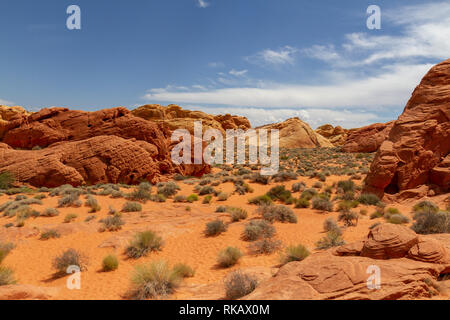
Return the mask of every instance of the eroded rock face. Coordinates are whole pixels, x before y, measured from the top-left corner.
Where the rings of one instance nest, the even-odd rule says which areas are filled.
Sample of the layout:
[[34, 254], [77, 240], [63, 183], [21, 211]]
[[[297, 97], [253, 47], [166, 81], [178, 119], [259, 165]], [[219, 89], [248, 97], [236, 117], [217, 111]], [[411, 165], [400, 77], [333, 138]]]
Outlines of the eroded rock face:
[[280, 123], [272, 124], [256, 128], [256, 130], [260, 129], [273, 130], [279, 130], [279, 144], [280, 148], [306, 148], [329, 147], [334, 147], [332, 143], [327, 139], [314, 131], [308, 124], [295, 117]]
[[367, 153], [376, 152], [384, 141], [386, 140], [395, 122], [393, 121], [386, 123], [378, 123], [356, 129], [349, 130], [347, 136], [343, 145], [342, 150], [346, 152], [356, 153], [361, 152]]
[[413, 189], [421, 185], [430, 184], [437, 186], [440, 192], [449, 192], [450, 170], [450, 161], [448, 157], [450, 150], [450, 59], [435, 66], [428, 72], [414, 91], [401, 116], [395, 121], [388, 138], [382, 144], [373, 162], [365, 183], [365, 192], [373, 192], [380, 196], [385, 193], [395, 194], [404, 190]]
[[70, 184], [74, 186], [91, 185], [101, 183], [117, 183], [136, 184], [143, 180], [147, 180], [153, 183], [162, 180], [163, 176], [178, 173], [186, 175], [198, 175], [203, 173], [206, 167], [199, 166], [175, 166], [169, 158], [161, 159], [156, 146], [145, 141], [132, 139], [125, 139], [115, 136], [99, 136], [93, 138], [77, 141], [56, 143], [47, 148], [39, 150], [14, 150], [10, 148], [0, 148], [0, 171], [6, 170], [14, 173], [18, 180], [36, 186], [56, 187], [65, 184]]
[[9, 126], [11, 121], [15, 119], [19, 119], [27, 116], [31, 113], [28, 112], [23, 108], [19, 106], [14, 106], [12, 107], [8, 106], [0, 105], [0, 139], [1, 139], [6, 131], [9, 130]]
[[156, 104], [151, 105], [144, 105], [132, 111], [133, 115], [148, 120], [156, 121], [157, 123], [162, 122], [172, 130], [181, 129], [188, 129], [192, 135], [194, 132], [194, 121], [202, 121], [203, 131], [210, 129], [217, 129], [223, 133], [228, 129], [236, 130], [237, 129], [248, 130], [251, 126], [249, 121], [247, 118], [228, 114], [214, 116], [201, 111], [194, 111], [182, 109], [181, 107], [176, 105], [163, 106]]
[[340, 126], [333, 127], [332, 125], [328, 124], [325, 125], [321, 126], [316, 129], [316, 133], [317, 133], [326, 138], [335, 146], [342, 146], [345, 142], [347, 138], [349, 129], [348, 131]]
[[[274, 277], [260, 284], [254, 292], [244, 298], [250, 300], [267, 300], [271, 299], [306, 300], [339, 299], [348, 300], [361, 299], [382, 300], [431, 298], [434, 291], [434, 284], [440, 275], [450, 272], [450, 259], [448, 247], [450, 238], [442, 237], [438, 239], [427, 236], [419, 236], [406, 227], [387, 224], [382, 224], [371, 230], [367, 238], [358, 242], [322, 252], [313, 254], [302, 261], [289, 263], [282, 267]], [[367, 281], [370, 275], [367, 270], [371, 266], [377, 266], [380, 270], [381, 279], [380, 288], [376, 290], [368, 288]]]

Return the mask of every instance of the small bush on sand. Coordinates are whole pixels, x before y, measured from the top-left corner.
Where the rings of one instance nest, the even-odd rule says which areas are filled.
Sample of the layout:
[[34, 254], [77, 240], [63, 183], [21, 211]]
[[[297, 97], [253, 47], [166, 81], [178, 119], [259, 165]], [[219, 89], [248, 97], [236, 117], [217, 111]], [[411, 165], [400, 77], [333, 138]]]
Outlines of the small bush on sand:
[[2, 262], [11, 251], [15, 247], [13, 243], [1, 243], [0, 241], [0, 263]]
[[355, 190], [355, 183], [351, 180], [343, 180], [338, 182], [337, 185], [338, 188], [343, 190], [344, 192], [353, 191]]
[[53, 208], [48, 208], [44, 210], [41, 214], [42, 217], [54, 217], [59, 215], [59, 211], [57, 209]]
[[284, 185], [281, 185], [271, 188], [267, 194], [272, 200], [280, 200], [281, 202], [285, 202], [292, 198], [291, 192], [288, 190], [286, 190]]
[[215, 190], [214, 189], [212, 186], [203, 186], [199, 191], [199, 195], [204, 195], [213, 194]]
[[156, 186], [158, 186], [157, 193], [160, 194], [164, 195], [167, 198], [176, 195], [176, 194], [181, 188], [174, 182], [168, 182], [164, 183], [160, 183]]
[[188, 196], [186, 200], [188, 201], [186, 202], [192, 203], [199, 200], [199, 198], [197, 194], [192, 194]]
[[297, 223], [297, 217], [294, 213], [291, 208], [283, 205], [271, 205], [267, 206], [260, 206], [257, 211], [262, 215], [263, 219], [268, 221], [272, 223], [276, 221], [286, 223]]
[[304, 246], [300, 244], [296, 246], [291, 246], [287, 247], [284, 254], [281, 258], [282, 265], [293, 261], [301, 261], [308, 257], [310, 253], [308, 249]]
[[227, 212], [231, 214], [230, 215], [232, 222], [237, 222], [241, 220], [245, 220], [248, 216], [248, 215], [247, 211], [241, 208], [235, 207], [227, 207]]
[[430, 201], [425, 200], [420, 202], [415, 205], [414, 204], [413, 211], [415, 213], [419, 212], [432, 213], [436, 213], [439, 211], [439, 207], [434, 203]]
[[41, 233], [40, 240], [46, 240], [51, 239], [60, 238], [61, 235], [60, 234], [56, 229], [50, 229], [46, 231]]
[[86, 206], [91, 208], [89, 212], [92, 213], [98, 212], [102, 209], [101, 208], [97, 200], [92, 195], [88, 195], [86, 198], [85, 205]]
[[240, 271], [234, 271], [227, 275], [224, 281], [225, 284], [226, 298], [232, 300], [238, 299], [247, 295], [254, 291], [258, 284], [256, 278], [253, 277]]
[[102, 264], [102, 269], [104, 272], [108, 272], [116, 270], [118, 268], [119, 264], [118, 258], [113, 254], [109, 254], [103, 259]]
[[333, 211], [333, 203], [328, 199], [322, 197], [316, 196], [312, 198], [312, 205], [313, 209], [324, 211], [328, 211], [329, 212]]
[[208, 195], [204, 197], [202, 203], [205, 204], [210, 204], [212, 200], [212, 195]]
[[380, 199], [374, 194], [370, 194], [363, 194], [358, 197], [358, 199], [357, 199], [359, 203], [367, 205], [377, 205], [380, 201]]
[[58, 256], [53, 260], [53, 268], [56, 269], [57, 274], [61, 276], [66, 275], [68, 267], [73, 266], [78, 266], [82, 272], [87, 269], [87, 258], [76, 250], [71, 248], [70, 248]]
[[272, 200], [268, 195], [263, 195], [249, 199], [249, 204], [262, 205], [268, 205], [272, 204], [273, 201]]
[[246, 241], [254, 241], [265, 238], [271, 238], [274, 236], [275, 232], [275, 227], [268, 223], [267, 221], [263, 220], [253, 220], [248, 223], [247, 223], [243, 232], [242, 238]]
[[126, 249], [125, 254], [130, 258], [136, 259], [147, 255], [151, 252], [156, 251], [162, 251], [163, 242], [162, 238], [152, 231], [146, 231], [135, 234], [134, 239], [130, 243]]
[[226, 201], [228, 199], [229, 195], [229, 194], [224, 192], [220, 192], [217, 196], [217, 200], [220, 201]]
[[399, 213], [400, 214], [392, 214], [387, 217], [387, 222], [394, 224], [405, 224], [410, 222], [410, 219], [407, 217]]
[[0, 173], [0, 189], [7, 190], [5, 189], [9, 189], [14, 182], [15, 181], [15, 177], [14, 174], [8, 171], [3, 171], [5, 172]]
[[351, 210], [345, 209], [347, 210], [342, 210], [339, 212], [338, 221], [343, 221], [345, 225], [346, 226], [350, 227], [351, 226], [355, 226], [359, 223], [358, 222], [359, 217], [357, 212]]
[[125, 223], [119, 215], [109, 216], [99, 221], [103, 224], [99, 231], [101, 232], [108, 231], [112, 232], [121, 230], [123, 225], [125, 224]]
[[122, 212], [138, 212], [142, 211], [142, 206], [140, 203], [134, 202], [127, 202], [123, 205]]
[[126, 197], [128, 200], [137, 201], [145, 203], [146, 201], [151, 200], [151, 185], [148, 183], [143, 182], [145, 183], [142, 183], [131, 192]]
[[210, 237], [219, 235], [227, 230], [227, 226], [220, 220], [215, 220], [206, 224], [206, 228], [204, 232], [206, 236]]
[[69, 193], [58, 200], [58, 207], [81, 207], [82, 203], [79, 199], [79, 194], [77, 193]]
[[16, 283], [16, 281], [14, 277], [14, 273], [13, 270], [7, 267], [3, 266], [0, 265], [0, 286], [2, 286], [11, 285]]
[[264, 239], [259, 240], [252, 243], [248, 247], [251, 254], [257, 255], [260, 254], [271, 254], [276, 251], [281, 247], [282, 243], [280, 240], [277, 240], [264, 238]]
[[304, 198], [305, 199], [310, 200], [319, 193], [314, 189], [310, 189], [312, 188], [308, 189], [307, 189], [302, 192], [300, 198]]
[[433, 209], [427, 208], [422, 211], [418, 211], [413, 215], [414, 223], [412, 227], [411, 227], [416, 233], [421, 234], [429, 234], [446, 233], [450, 233], [450, 212], [439, 211], [437, 212]]
[[217, 260], [219, 266], [223, 268], [227, 268], [232, 266], [236, 264], [242, 256], [243, 255], [241, 251], [237, 248], [233, 247], [227, 247], [227, 248], [219, 252]]
[[147, 264], [136, 266], [131, 279], [131, 288], [127, 295], [128, 299], [141, 300], [156, 298], [165, 297], [173, 293], [180, 283], [181, 279], [177, 273], [170, 269], [167, 263], [163, 261], [158, 261]]
[[183, 203], [187, 202], [187, 197], [183, 195], [177, 195], [175, 196], [173, 201], [176, 203]]
[[297, 182], [292, 185], [291, 190], [293, 192], [299, 192], [304, 190], [306, 186], [305, 183], [301, 182]]
[[316, 248], [320, 250], [328, 249], [332, 247], [344, 245], [346, 241], [343, 241], [341, 237], [341, 233], [334, 231], [329, 231], [326, 236], [319, 240], [316, 244]]
[[78, 216], [77, 215], [73, 213], [70, 213], [66, 215], [64, 219], [64, 223], [70, 223], [74, 221]]
[[187, 278], [192, 277], [195, 275], [195, 271], [191, 267], [186, 264], [182, 263], [179, 263], [173, 266], [173, 272], [182, 278]]
[[304, 198], [300, 198], [300, 199], [295, 200], [295, 208], [309, 208], [310, 205], [310, 201], [308, 199]]
[[342, 234], [342, 232], [340, 228], [334, 219], [330, 217], [329, 217], [324, 221], [323, 228], [325, 232], [328, 232], [333, 231], [338, 233], [341, 234]]
[[218, 206], [216, 209], [216, 212], [218, 212], [222, 213], [227, 211], [227, 206], [220, 205], [222, 206]]

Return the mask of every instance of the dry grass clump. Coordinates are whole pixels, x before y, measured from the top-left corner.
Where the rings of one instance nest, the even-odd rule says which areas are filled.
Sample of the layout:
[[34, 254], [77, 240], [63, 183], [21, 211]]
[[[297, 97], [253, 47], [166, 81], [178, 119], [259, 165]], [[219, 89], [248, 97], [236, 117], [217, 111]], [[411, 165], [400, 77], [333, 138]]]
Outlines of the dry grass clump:
[[239, 270], [229, 273], [224, 281], [225, 284], [226, 298], [232, 300], [238, 299], [249, 294], [254, 291], [258, 284], [257, 279]]
[[296, 246], [290, 246], [286, 248], [284, 255], [282, 255], [281, 260], [282, 264], [285, 264], [294, 261], [301, 261], [303, 260], [310, 255], [310, 253], [308, 249], [304, 246], [300, 244]]
[[87, 270], [87, 258], [82, 254], [77, 251], [77, 250], [70, 248], [58, 256], [53, 260], [53, 267], [56, 271], [57, 275], [62, 276], [67, 274], [68, 268], [72, 266], [76, 266], [82, 271]]
[[102, 264], [102, 269], [104, 272], [108, 272], [113, 271], [117, 269], [119, 265], [119, 262], [117, 258], [114, 254], [109, 254], [103, 259]]
[[162, 238], [152, 231], [148, 231], [140, 232], [135, 234], [134, 238], [130, 243], [126, 249], [125, 253], [128, 257], [133, 259], [137, 259], [143, 256], [145, 256], [152, 252], [157, 251], [162, 251], [163, 242]]
[[223, 268], [227, 268], [232, 266], [236, 264], [243, 255], [241, 251], [237, 248], [233, 247], [227, 247], [227, 248], [219, 252], [217, 259], [218, 265]]
[[258, 208], [257, 212], [262, 215], [263, 219], [272, 223], [276, 221], [286, 223], [297, 223], [297, 217], [294, 213], [291, 208], [283, 205], [265, 205]]
[[210, 237], [217, 236], [226, 231], [227, 230], [227, 226], [225, 225], [223, 221], [217, 219], [206, 224], [206, 228], [204, 232], [205, 236]]

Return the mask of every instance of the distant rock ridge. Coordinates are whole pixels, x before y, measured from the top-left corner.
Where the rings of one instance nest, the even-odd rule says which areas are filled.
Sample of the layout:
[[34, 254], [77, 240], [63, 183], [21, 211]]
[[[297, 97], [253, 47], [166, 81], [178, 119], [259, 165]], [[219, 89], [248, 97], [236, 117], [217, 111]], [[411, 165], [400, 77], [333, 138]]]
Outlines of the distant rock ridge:
[[315, 130], [316, 132], [317, 133], [326, 138], [335, 146], [342, 146], [346, 141], [348, 133], [349, 130], [345, 129], [340, 126], [333, 127], [331, 124], [326, 124], [319, 127]]

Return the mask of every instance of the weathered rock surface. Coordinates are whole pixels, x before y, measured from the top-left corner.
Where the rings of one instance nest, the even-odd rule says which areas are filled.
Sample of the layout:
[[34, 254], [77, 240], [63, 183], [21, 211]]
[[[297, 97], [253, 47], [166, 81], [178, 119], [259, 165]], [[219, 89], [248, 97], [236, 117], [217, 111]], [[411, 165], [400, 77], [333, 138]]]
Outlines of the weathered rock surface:
[[245, 117], [230, 115], [230, 114], [214, 116], [201, 111], [194, 111], [182, 109], [180, 106], [175, 105], [163, 106], [156, 104], [144, 105], [132, 111], [132, 114], [143, 119], [155, 121], [156, 123], [162, 122], [172, 130], [181, 129], [188, 129], [192, 135], [194, 132], [194, 121], [202, 121], [203, 131], [210, 129], [215, 129], [219, 130], [223, 133], [228, 129], [236, 130], [237, 129], [248, 130], [251, 126], [249, 120]]
[[333, 127], [333, 126], [329, 124], [326, 124], [319, 127], [315, 130], [316, 132], [317, 133], [326, 138], [335, 146], [342, 146], [345, 142], [347, 138], [349, 130], [345, 129], [340, 126]]
[[354, 153], [361, 152], [367, 153], [376, 152], [384, 141], [386, 140], [394, 124], [394, 121], [386, 123], [378, 123], [363, 127], [355, 129], [348, 130], [347, 136], [342, 147], [342, 151]]
[[[386, 224], [382, 224], [373, 229], [365, 240], [322, 252], [313, 254], [302, 261], [289, 263], [282, 267], [274, 277], [260, 284], [254, 292], [244, 298], [249, 300], [266, 299], [308, 300], [313, 299], [343, 299], [347, 300], [360, 299], [383, 300], [432, 298], [432, 293], [437, 294], [434, 288], [439, 275], [448, 273], [450, 269], [449, 249], [440, 241], [445, 241], [450, 245], [450, 238], [439, 238], [439, 240], [426, 236], [419, 236], [406, 227]], [[369, 289], [367, 283], [370, 275], [368, 271], [370, 266], [379, 267], [381, 280], [380, 289]]]
[[8, 106], [0, 105], [0, 139], [2, 138], [5, 132], [9, 129], [9, 125], [12, 120], [19, 118], [25, 117], [31, 113], [28, 112], [23, 108], [19, 106], [11, 106], [13, 107]]
[[279, 148], [306, 148], [329, 147], [334, 147], [332, 143], [327, 139], [314, 131], [308, 124], [295, 117], [280, 123], [272, 124], [267, 125], [256, 128], [256, 130], [262, 129], [271, 130], [279, 130]]
[[0, 300], [46, 300], [51, 299], [56, 297], [59, 291], [59, 288], [47, 287], [38, 287], [30, 285], [8, 285], [6, 286], [0, 286]]
[[76, 186], [87, 184], [108, 183], [117, 183], [136, 184], [144, 179], [154, 183], [161, 180], [163, 175], [178, 173], [188, 175], [195, 175], [202, 174], [197, 170], [203, 170], [201, 166], [175, 166], [169, 158], [159, 158], [158, 150], [156, 146], [141, 140], [125, 139], [115, 136], [99, 136], [94, 138], [78, 141], [56, 143], [47, 148], [39, 150], [14, 150], [10, 148], [0, 148], [0, 171], [8, 171], [13, 172], [18, 180], [36, 186], [56, 187], [65, 184]]
[[372, 192], [381, 196], [385, 193], [395, 194], [404, 190], [413, 189], [421, 185], [430, 184], [436, 185], [440, 192], [449, 192], [450, 169], [448, 156], [450, 152], [450, 59], [435, 66], [428, 72], [414, 91], [401, 116], [395, 121], [388, 138], [382, 144], [373, 162], [365, 183], [365, 192]]

